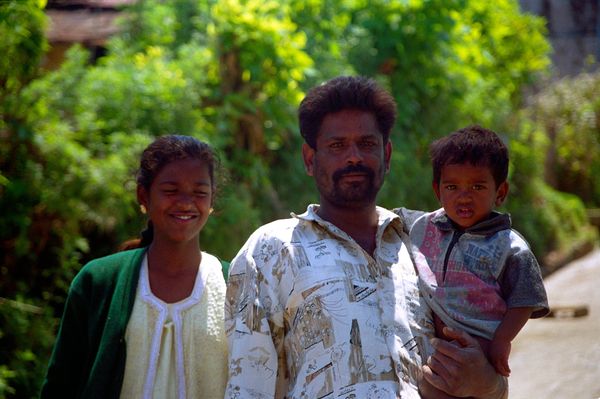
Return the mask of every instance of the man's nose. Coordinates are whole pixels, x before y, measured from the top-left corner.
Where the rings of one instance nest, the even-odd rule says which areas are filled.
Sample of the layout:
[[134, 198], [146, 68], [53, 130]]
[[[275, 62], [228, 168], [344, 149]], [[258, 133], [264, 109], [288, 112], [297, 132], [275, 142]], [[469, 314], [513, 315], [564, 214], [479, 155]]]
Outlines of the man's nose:
[[347, 160], [348, 164], [358, 164], [362, 163], [363, 159], [363, 155], [360, 149], [357, 144], [351, 144], [348, 149]]

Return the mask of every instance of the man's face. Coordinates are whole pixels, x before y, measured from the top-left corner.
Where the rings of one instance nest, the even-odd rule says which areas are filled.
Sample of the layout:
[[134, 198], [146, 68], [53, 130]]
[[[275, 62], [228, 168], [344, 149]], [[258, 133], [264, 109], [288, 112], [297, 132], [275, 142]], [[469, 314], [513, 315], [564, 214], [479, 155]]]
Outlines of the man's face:
[[321, 204], [327, 203], [339, 208], [358, 208], [370, 205], [375, 202], [376, 196], [383, 183], [385, 174], [389, 169], [391, 153], [391, 142], [383, 144], [383, 138], [378, 129], [374, 114], [358, 110], [343, 110], [336, 113], [329, 114], [324, 118], [317, 136], [316, 145], [316, 150], [304, 143], [303, 150], [303, 156], [307, 173], [315, 178], [316, 185], [321, 197]]

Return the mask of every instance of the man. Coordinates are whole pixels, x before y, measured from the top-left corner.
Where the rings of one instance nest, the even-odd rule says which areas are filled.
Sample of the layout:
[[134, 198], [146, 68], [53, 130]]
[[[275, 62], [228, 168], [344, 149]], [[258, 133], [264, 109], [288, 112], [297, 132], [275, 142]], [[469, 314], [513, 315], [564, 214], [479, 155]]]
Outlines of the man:
[[[310, 205], [304, 214], [266, 224], [253, 233], [231, 264], [226, 303], [226, 325], [229, 342], [229, 377], [226, 398], [420, 398], [419, 385], [425, 398], [431, 385], [453, 395], [498, 398], [506, 394], [506, 383], [495, 372], [469, 335], [452, 331], [461, 346], [434, 339], [430, 311], [419, 294], [415, 270], [409, 251], [410, 245], [400, 217], [376, 205], [376, 196], [389, 169], [392, 147], [388, 137], [395, 120], [395, 104], [393, 98], [369, 79], [358, 77], [338, 77], [310, 90], [299, 109], [300, 130], [305, 140], [302, 151], [306, 172], [315, 179], [321, 205]], [[422, 362], [432, 354], [427, 365]]]

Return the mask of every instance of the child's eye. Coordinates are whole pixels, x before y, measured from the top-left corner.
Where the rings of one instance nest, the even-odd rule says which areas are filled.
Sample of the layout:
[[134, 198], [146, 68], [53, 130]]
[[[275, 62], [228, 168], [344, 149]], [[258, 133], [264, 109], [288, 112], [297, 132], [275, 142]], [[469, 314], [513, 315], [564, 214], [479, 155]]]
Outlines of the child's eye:
[[199, 197], [204, 197], [208, 195], [208, 193], [204, 191], [195, 191], [194, 194], [195, 195]]
[[171, 195], [176, 193], [176, 190], [174, 189], [163, 189], [162, 192], [167, 195]]
[[485, 186], [480, 184], [477, 184], [473, 186], [473, 189], [477, 191], [484, 190], [485, 188]]
[[456, 185], [452, 184], [450, 184], [445, 186], [445, 189], [449, 191], [452, 191], [456, 189]]
[[341, 142], [334, 142], [329, 145], [329, 148], [334, 149], [338, 149], [343, 147], [343, 143]]

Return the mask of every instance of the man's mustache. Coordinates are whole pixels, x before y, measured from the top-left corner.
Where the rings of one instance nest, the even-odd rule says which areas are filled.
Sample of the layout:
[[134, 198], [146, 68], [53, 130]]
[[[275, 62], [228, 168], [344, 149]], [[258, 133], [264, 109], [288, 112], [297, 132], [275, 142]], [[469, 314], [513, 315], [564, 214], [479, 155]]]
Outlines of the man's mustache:
[[342, 169], [335, 171], [332, 177], [334, 182], [338, 182], [344, 175], [357, 173], [361, 173], [366, 174], [369, 179], [374, 179], [374, 171], [367, 167], [362, 165], [350, 165]]

